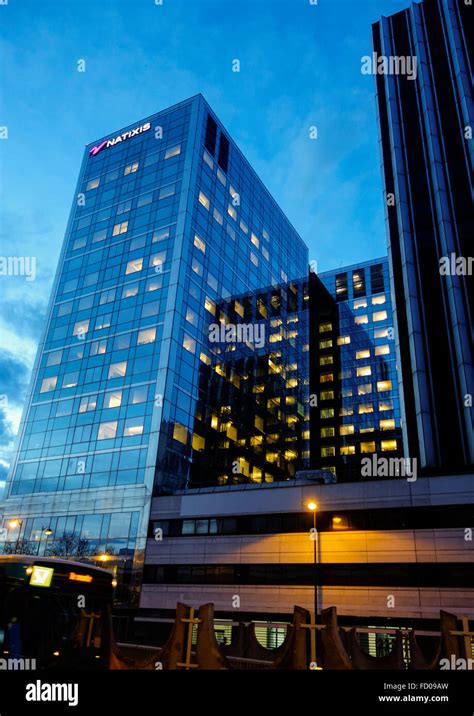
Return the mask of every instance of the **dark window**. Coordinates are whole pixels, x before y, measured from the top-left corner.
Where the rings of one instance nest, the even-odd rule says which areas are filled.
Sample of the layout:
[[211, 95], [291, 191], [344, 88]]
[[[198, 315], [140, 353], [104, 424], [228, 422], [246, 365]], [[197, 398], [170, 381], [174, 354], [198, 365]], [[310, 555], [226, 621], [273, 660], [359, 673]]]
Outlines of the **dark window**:
[[217, 132], [217, 124], [210, 115], [208, 115], [207, 122], [205, 138], [205, 147], [214, 157], [215, 153]]
[[344, 273], [336, 275], [336, 297], [337, 301], [347, 300], [348, 296], [348, 280], [347, 273]]
[[218, 158], [218, 163], [222, 170], [227, 173], [228, 166], [229, 150], [229, 141], [221, 132], [220, 140]]
[[384, 281], [383, 268], [382, 264], [378, 264], [370, 267], [371, 281], [371, 288], [372, 294], [379, 293], [384, 291]]

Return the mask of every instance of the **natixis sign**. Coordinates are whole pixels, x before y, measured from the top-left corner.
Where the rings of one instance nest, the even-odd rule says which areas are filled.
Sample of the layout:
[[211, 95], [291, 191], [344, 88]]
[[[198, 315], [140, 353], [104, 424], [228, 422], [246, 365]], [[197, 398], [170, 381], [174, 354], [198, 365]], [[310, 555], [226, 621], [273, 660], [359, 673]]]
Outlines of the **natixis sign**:
[[126, 140], [139, 135], [151, 129], [151, 124], [152, 123], [148, 122], [135, 128], [118, 135], [112, 139], [106, 140], [91, 148], [89, 152], [89, 156], [95, 156], [104, 149], [114, 146], [119, 143]]

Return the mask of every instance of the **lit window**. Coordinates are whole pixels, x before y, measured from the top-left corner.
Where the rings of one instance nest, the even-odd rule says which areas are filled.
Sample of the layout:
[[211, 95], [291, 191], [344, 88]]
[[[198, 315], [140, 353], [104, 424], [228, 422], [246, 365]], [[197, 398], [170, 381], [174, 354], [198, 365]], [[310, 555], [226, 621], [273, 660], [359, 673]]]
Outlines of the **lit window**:
[[122, 291], [122, 298], [126, 298], [136, 296], [138, 293], [139, 289], [139, 285], [140, 284], [136, 283], [134, 284], [130, 284], [124, 287]]
[[193, 354], [195, 354], [196, 348], [196, 341], [190, 336], [186, 334], [184, 336], [183, 343], [183, 348]]
[[358, 395], [364, 395], [372, 393], [372, 384], [368, 383], [370, 384], [363, 384], [358, 386]]
[[223, 215], [216, 209], [218, 208], [214, 208], [213, 212], [213, 216], [216, 221], [221, 225], [223, 225]]
[[374, 409], [372, 404], [360, 404], [358, 408], [358, 413], [361, 414], [373, 413]]
[[115, 236], [122, 234], [127, 232], [128, 228], [128, 220], [123, 222], [118, 223], [113, 227], [113, 231], [112, 235]]
[[250, 255], [250, 259], [252, 263], [256, 266], [258, 266], [258, 258], [251, 250]]
[[141, 312], [141, 318], [147, 318], [145, 317], [155, 316], [159, 311], [159, 301], [157, 300], [143, 304]]
[[224, 186], [226, 186], [226, 178], [225, 174], [221, 171], [219, 167], [217, 169], [217, 177], [219, 180], [223, 185]]
[[380, 420], [379, 424], [380, 430], [391, 430], [395, 429], [395, 420], [393, 419], [387, 419], [383, 420]]
[[378, 356], [382, 355], [386, 355], [390, 353], [390, 349], [389, 345], [384, 345], [380, 346], [376, 346], [375, 349], [375, 355]]
[[332, 338], [328, 340], [323, 340], [319, 342], [319, 348], [321, 349], [325, 349], [332, 348], [333, 344]]
[[202, 206], [204, 206], [208, 211], [210, 207], [210, 202], [208, 198], [204, 195], [202, 191], [201, 192], [200, 190], [198, 198], [199, 202]]
[[392, 381], [388, 380], [384, 380], [386, 381], [378, 381], [377, 384], [377, 392], [381, 392], [391, 390], [392, 388]]
[[79, 409], [79, 413], [82, 413], [95, 410], [97, 405], [97, 395], [93, 395], [87, 396], [82, 397], [80, 402]]
[[142, 330], [138, 331], [137, 345], [149, 344], [154, 342], [156, 337], [156, 328], [150, 328]]
[[361, 377], [370, 376], [371, 374], [371, 368], [372, 367], [368, 366], [357, 367], [357, 377]]
[[188, 431], [185, 426], [181, 424], [176, 422], [173, 428], [173, 439], [178, 441], [186, 446], [187, 440]]
[[269, 260], [269, 253], [267, 249], [263, 246], [262, 247], [262, 254], [267, 261]]
[[341, 446], [340, 449], [340, 455], [354, 455], [355, 453], [355, 446], [353, 445], [350, 445], [346, 446]]
[[339, 427], [339, 433], [341, 436], [350, 435], [354, 434], [354, 425], [344, 425]]
[[107, 349], [107, 340], [105, 339], [103, 340], [95, 341], [91, 343], [90, 351], [89, 356], [101, 355], [106, 353]]
[[335, 428], [333, 427], [324, 427], [326, 428], [321, 428], [321, 437], [323, 438], [334, 437], [335, 433]]
[[236, 237], [236, 233], [229, 223], [228, 222], [226, 226], [226, 230], [227, 234], [231, 237], [231, 239], [235, 241]]
[[57, 381], [57, 377], [50, 377], [48, 378], [44, 378], [41, 385], [40, 393], [42, 393], [52, 391], [56, 388]]
[[387, 338], [389, 335], [389, 329], [386, 327], [383, 328], [374, 330], [374, 338]]
[[368, 322], [368, 318], [367, 314], [362, 314], [364, 315], [356, 316], [354, 319], [354, 320], [357, 325], [361, 325], [369, 323]]
[[359, 431], [361, 434], [364, 433], [374, 432], [374, 427], [366, 427], [362, 428], [363, 427], [359, 428]]
[[247, 226], [242, 219], [240, 222], [240, 227], [242, 231], [246, 234], [248, 234], [248, 230], [249, 231]]
[[376, 322], [384, 320], [388, 319], [387, 318], [387, 311], [383, 310], [383, 311], [374, 312], [373, 315], [373, 321]]
[[320, 383], [332, 382], [334, 378], [332, 373], [327, 373], [325, 374], [321, 374], [320, 377]]
[[333, 356], [331, 355], [327, 355], [323, 356], [320, 356], [319, 363], [320, 366], [328, 365], [333, 364]]
[[368, 304], [366, 299], [360, 299], [354, 301], [354, 309], [356, 310], [360, 308], [366, 308]]
[[110, 364], [108, 372], [108, 379], [124, 377], [126, 373], [127, 367], [127, 361], [117, 362], [119, 363]]
[[341, 407], [339, 411], [339, 416], [344, 417], [353, 415], [353, 407]]
[[262, 234], [264, 238], [268, 241], [270, 238], [268, 231], [264, 228], [262, 231]]
[[100, 176], [89, 181], [86, 186], [86, 191], [88, 191], [94, 189], [98, 187], [100, 183]]
[[76, 322], [74, 326], [73, 333], [74, 336], [79, 335], [83, 335], [87, 333], [89, 328], [89, 320], [85, 320], [77, 322]]
[[205, 150], [204, 149], [203, 158], [206, 163], [207, 163], [211, 170], [213, 170], [214, 163], [212, 158], [209, 153]]
[[113, 408], [120, 407], [122, 400], [122, 391], [114, 391], [110, 392], [107, 392], [104, 397], [104, 408]]
[[216, 307], [216, 303], [209, 298], [207, 296], [205, 299], [204, 305], [206, 310], [210, 312], [211, 314], [215, 315]]
[[386, 300], [386, 298], [384, 294], [380, 294], [382, 295], [373, 296], [372, 299], [372, 305], [378, 305], [385, 304]]
[[362, 442], [361, 441], [360, 446], [361, 453], [371, 453], [375, 452], [376, 448], [375, 442]]
[[139, 417], [137, 418], [131, 418], [125, 421], [123, 436], [126, 437], [131, 437], [143, 434], [143, 428], [144, 430], [143, 421], [143, 417]]
[[199, 451], [203, 451], [205, 448], [205, 438], [196, 433], [194, 433], [192, 437], [192, 446], [193, 450]]
[[370, 357], [370, 350], [366, 349], [368, 350], [361, 350], [356, 352], [356, 358], [357, 360], [361, 359], [365, 359]]
[[321, 409], [320, 411], [320, 415], [321, 419], [329, 419], [334, 417], [334, 409], [332, 408], [328, 408], [326, 409]]
[[128, 274], [141, 271], [143, 266], [143, 258], [138, 258], [132, 260], [127, 263], [125, 273]]
[[332, 331], [332, 323], [328, 322], [326, 323], [320, 323], [319, 326], [319, 333], [323, 333], [325, 332]]
[[251, 240], [252, 244], [258, 248], [259, 248], [259, 243], [260, 243], [258, 238], [252, 231], [251, 234]]
[[162, 286], [162, 281], [161, 277], [157, 277], [159, 278], [155, 278], [149, 279], [146, 283], [145, 290], [148, 291], [154, 291], [160, 289]]
[[165, 156], [165, 160], [179, 155], [181, 152], [181, 147], [180, 145], [176, 145], [176, 146], [166, 149]]
[[389, 411], [389, 410], [393, 410], [393, 405], [392, 401], [384, 401], [379, 403], [379, 407], [378, 408], [380, 412]]
[[111, 439], [115, 438], [117, 430], [117, 421], [112, 421], [108, 422], [100, 423], [98, 433], [97, 440]]
[[138, 170], [139, 162], [135, 162], [131, 164], [126, 166], [124, 170], [124, 175], [126, 176], [132, 173], [134, 173]]
[[397, 450], [397, 440], [382, 440], [381, 443], [381, 450], [382, 452], [386, 451], [390, 451]]
[[321, 448], [321, 457], [331, 457], [335, 456], [335, 447], [333, 446], [325, 446]]
[[198, 317], [196, 313], [192, 309], [188, 307], [186, 311], [186, 314], [185, 319], [190, 323], [195, 326], [197, 326], [198, 321]]
[[163, 264], [166, 260], [166, 251], [162, 251], [156, 254], [155, 254], [150, 257], [150, 267], [160, 268], [161, 269], [155, 272], [159, 273], [162, 273], [162, 268]]
[[323, 400], [330, 400], [334, 399], [334, 391], [322, 391], [320, 394], [320, 399]]
[[227, 213], [235, 220], [237, 220], [237, 213], [234, 207], [230, 204], [229, 204], [227, 209]]
[[350, 336], [339, 336], [337, 339], [337, 346], [350, 344], [351, 340]]

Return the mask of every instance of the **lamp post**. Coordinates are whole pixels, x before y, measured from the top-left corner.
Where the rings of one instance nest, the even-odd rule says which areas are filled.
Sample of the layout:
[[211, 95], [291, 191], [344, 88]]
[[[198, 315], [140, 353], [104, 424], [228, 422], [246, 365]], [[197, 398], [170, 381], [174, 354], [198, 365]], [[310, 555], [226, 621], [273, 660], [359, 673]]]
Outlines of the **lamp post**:
[[[46, 556], [47, 547], [47, 543], [49, 536], [53, 534], [53, 532], [51, 528], [43, 525], [42, 530], [42, 535], [44, 534], [46, 537], [44, 548], [44, 555]], [[41, 543], [41, 538], [40, 540], [40, 544], [38, 549], [38, 553]]]
[[313, 513], [313, 532], [314, 554], [314, 605], [315, 623], [317, 623], [318, 611], [318, 600], [317, 577], [317, 539], [316, 518], [317, 508], [318, 506], [315, 500], [311, 499], [307, 504], [307, 508]]
[[21, 519], [15, 518], [10, 520], [9, 520], [8, 524], [9, 528], [14, 529], [18, 528], [18, 533], [17, 538], [15, 542], [15, 553], [16, 555], [19, 543], [21, 528], [23, 522]]

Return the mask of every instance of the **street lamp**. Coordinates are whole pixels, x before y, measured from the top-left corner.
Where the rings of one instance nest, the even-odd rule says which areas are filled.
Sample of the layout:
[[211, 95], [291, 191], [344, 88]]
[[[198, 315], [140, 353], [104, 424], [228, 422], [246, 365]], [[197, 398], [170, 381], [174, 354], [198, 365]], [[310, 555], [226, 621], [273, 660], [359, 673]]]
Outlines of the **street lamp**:
[[15, 552], [13, 553], [17, 554], [18, 547], [19, 543], [21, 528], [23, 522], [24, 521], [18, 518], [14, 518], [10, 520], [9, 519], [8, 524], [9, 528], [14, 529], [18, 529], [18, 533], [17, 538], [15, 542]]
[[313, 514], [313, 532], [314, 554], [314, 603], [315, 623], [316, 625], [318, 613], [318, 600], [317, 577], [317, 539], [316, 518], [317, 508], [318, 506], [315, 500], [312, 499], [307, 502], [307, 507]]

